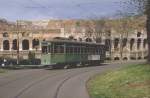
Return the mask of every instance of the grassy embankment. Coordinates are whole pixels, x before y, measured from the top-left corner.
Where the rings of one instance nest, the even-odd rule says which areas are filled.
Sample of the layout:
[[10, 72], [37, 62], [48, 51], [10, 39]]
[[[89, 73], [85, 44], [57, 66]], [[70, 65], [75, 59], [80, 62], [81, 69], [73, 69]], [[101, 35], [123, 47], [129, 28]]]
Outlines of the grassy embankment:
[[91, 97], [92, 98], [150, 98], [150, 65], [130, 65], [130, 66], [114, 71], [108, 72], [101, 75], [98, 75], [94, 77], [90, 80], [88, 82], [87, 87], [88, 85], [88, 90]]

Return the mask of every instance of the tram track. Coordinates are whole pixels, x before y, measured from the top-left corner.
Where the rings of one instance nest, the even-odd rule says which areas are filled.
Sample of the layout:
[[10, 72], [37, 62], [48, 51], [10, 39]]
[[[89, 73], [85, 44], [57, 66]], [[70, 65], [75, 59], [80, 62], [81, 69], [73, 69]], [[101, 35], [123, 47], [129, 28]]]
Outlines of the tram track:
[[35, 85], [36, 85], [41, 82], [50, 78], [54, 77], [59, 74], [62, 74], [59, 72], [55, 73], [54, 73], [41, 78], [41, 79], [38, 80], [33, 82], [28, 85], [17, 94], [14, 98], [21, 98], [19, 96], [21, 95], [26, 91], [31, 88]]
[[33, 86], [51, 77], [53, 77], [64, 72], [64, 70], [58, 70], [60, 71], [54, 70], [50, 70], [52, 71], [46, 70], [39, 70], [41, 71], [37, 70], [36, 72], [30, 72], [28, 73], [27, 71], [27, 75], [25, 72], [26, 75], [23, 75], [16, 78], [12, 80], [6, 82], [0, 85], [0, 90], [3, 88], [1, 87], [5, 88], [9, 85], [15, 83], [16, 81], [16, 83], [20, 81], [22, 79], [23, 80], [24, 79], [31, 78], [29, 80], [32, 78], [36, 78], [39, 74], [39, 78], [40, 76], [43, 77], [38, 79], [34, 79], [34, 81], [29, 82], [31, 83], [25, 82], [27, 83], [23, 84], [21, 90], [20, 89], [19, 93], [17, 93], [15, 97], [11, 97], [14, 98], [21, 98], [19, 96], [24, 92]]
[[[81, 68], [56, 70], [39, 70], [32, 72], [32, 71], [25, 73], [23, 71], [24, 75], [20, 75], [14, 76], [13, 74], [13, 78], [10, 79], [15, 79], [15, 77], [18, 77], [20, 79], [11, 82], [4, 86], [0, 87], [0, 98], [88, 98], [87, 93], [85, 86], [87, 80], [92, 76], [98, 73], [104, 72], [104, 71], [115, 68], [120, 68], [118, 67], [123, 66], [127, 64], [109, 64], [111, 65], [101, 66], [89, 67]], [[26, 74], [28, 76], [24, 77], [20, 78], [25, 75]], [[1, 80], [0, 78], [0, 83], [2, 83]]]
[[[23, 78], [27, 77], [31, 75], [31, 73], [23, 72], [25, 73], [20, 73], [22, 74], [26, 74], [24, 75], [20, 75], [20, 76], [8, 81], [4, 83], [0, 83], [0, 87], [3, 87], [9, 84], [10, 83], [16, 82], [17, 81]], [[8, 79], [12, 77], [14, 75], [9, 75], [11, 76], [8, 76], [1, 78], [0, 79], [6, 79], [7, 78]], [[34, 72], [39, 72], [39, 70], [37, 70], [33, 72], [31, 71], [33, 74], [37, 74]], [[17, 75], [16, 73], [15, 75]]]
[[[64, 70], [60, 73], [56, 73], [46, 76], [45, 77], [31, 83], [24, 88], [17, 94], [16, 95], [16, 96], [12, 98], [20, 98], [21, 94], [22, 95], [31, 88], [32, 88], [42, 82], [48, 80], [46, 79], [51, 79], [49, 78], [54, 79], [52, 78], [58, 76], [56, 75], [61, 75], [65, 78], [63, 80], [59, 80], [63, 82], [60, 82], [56, 88], [55, 95], [54, 93], [54, 98], [57, 98], [57, 94], [59, 91], [60, 86], [61, 88], [61, 84], [62, 86], [64, 82], [65, 84], [65, 80], [66, 81], [77, 75], [81, 74], [82, 73], [89, 72], [89, 69], [84, 71], [83, 70], [79, 70], [79, 71], [76, 69], [73, 69], [69, 70]], [[69, 77], [68, 75], [69, 73]]]
[[[54, 98], [58, 98], [58, 94], [59, 94], [59, 92], [62, 86], [63, 86], [63, 84], [69, 80], [79, 75], [84, 74], [86, 73], [89, 72], [89, 71], [81, 72], [81, 73], [78, 73], [68, 77], [62, 81], [62, 82], [58, 85], [56, 92], [55, 92]], [[91, 71], [90, 71], [91, 72]]]
[[[21, 95], [29, 89], [35, 86], [36, 85], [37, 85], [42, 82], [50, 78], [52, 78], [58, 75], [62, 74], [62, 76], [64, 72], [65, 75], [64, 76], [65, 78], [67, 74], [71, 74], [74, 70], [75, 73], [76, 71], [77, 74], [78, 75], [81, 73], [85, 73], [83, 72], [78, 73], [78, 71], [77, 73], [76, 70], [70, 69], [72, 70], [63, 70], [63, 72], [59, 73], [61, 72], [52, 74], [49, 76], [49, 75], [36, 81], [31, 83], [31, 84], [28, 85], [17, 94], [16, 95], [16, 96], [12, 98], [20, 98]], [[66, 78], [61, 82], [57, 88], [56, 92], [54, 96], [54, 98], [57, 98], [57, 93], [61, 84], [63, 84], [63, 82], [67, 81], [69, 79], [73, 76], [75, 76], [73, 72], [73, 75], [70, 76]]]
[[[54, 98], [60, 98], [58, 96], [61, 89], [65, 83], [74, 78], [82, 75], [83, 74], [84, 74], [95, 72], [92, 74], [100, 73], [98, 71], [100, 70], [96, 68], [91, 68], [93, 69], [90, 69], [83, 71], [79, 73], [74, 74], [66, 78], [59, 84], [55, 93]], [[103, 70], [105, 68], [101, 66]]]
[[[104, 66], [99, 66], [94, 68], [94, 69], [92, 68], [86, 71], [79, 73], [73, 75], [67, 78], [59, 84], [59, 85], [55, 94], [54, 98], [89, 98], [89, 95], [86, 88], [86, 83], [90, 78], [96, 74], [98, 74], [102, 73], [107, 70], [117, 69], [121, 67], [121, 66], [125, 66], [127, 64], [115, 63], [117, 64], [113, 64], [106, 66], [108, 65]], [[82, 85], [82, 90], [78, 89], [81, 87], [78, 85]], [[129, 63], [129, 64], [133, 64], [131, 63], [133, 62]], [[81, 93], [78, 92], [83, 92]], [[76, 86], [77, 84], [77, 88]], [[81, 79], [83, 80], [80, 80]], [[73, 85], [75, 86], [72, 86]], [[73, 91], [70, 91], [71, 90]]]

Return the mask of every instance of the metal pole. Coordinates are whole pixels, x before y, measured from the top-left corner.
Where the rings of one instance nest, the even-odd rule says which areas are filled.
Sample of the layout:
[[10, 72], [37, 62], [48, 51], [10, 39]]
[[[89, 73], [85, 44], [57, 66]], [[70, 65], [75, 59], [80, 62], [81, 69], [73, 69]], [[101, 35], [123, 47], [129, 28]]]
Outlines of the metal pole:
[[17, 22], [17, 66], [19, 63], [19, 28], [18, 19]]

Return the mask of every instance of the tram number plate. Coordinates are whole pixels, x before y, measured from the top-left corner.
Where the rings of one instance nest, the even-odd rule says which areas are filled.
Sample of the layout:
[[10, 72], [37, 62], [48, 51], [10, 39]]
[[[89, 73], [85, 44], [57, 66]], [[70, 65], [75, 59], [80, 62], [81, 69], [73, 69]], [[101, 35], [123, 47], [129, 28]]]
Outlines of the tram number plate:
[[89, 55], [88, 58], [88, 60], [100, 60], [100, 55]]

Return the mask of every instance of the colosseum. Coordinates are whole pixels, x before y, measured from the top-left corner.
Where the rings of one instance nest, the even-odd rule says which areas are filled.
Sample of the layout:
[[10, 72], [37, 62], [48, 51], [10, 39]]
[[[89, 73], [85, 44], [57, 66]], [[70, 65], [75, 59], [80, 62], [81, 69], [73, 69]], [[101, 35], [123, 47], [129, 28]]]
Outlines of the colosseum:
[[133, 33], [130, 33], [122, 36], [122, 34], [121, 33], [117, 33], [114, 29], [111, 28], [106, 32], [96, 34], [96, 29], [93, 27], [95, 26], [91, 21], [83, 20], [50, 20], [32, 21], [28, 21], [20, 20], [16, 22], [9, 22], [1, 18], [0, 23], [0, 40], [1, 38], [0, 47], [0, 57], [2, 58], [6, 58], [17, 59], [18, 53], [20, 59], [28, 59], [28, 55], [30, 51], [35, 53], [35, 57], [38, 59], [42, 58], [41, 57], [41, 43], [43, 40], [47, 40], [51, 39], [55, 37], [72, 37], [76, 40], [83, 41], [87, 41], [85, 40], [90, 39], [94, 42], [97, 42], [105, 44], [108, 48], [107, 55], [107, 59], [112, 60], [132, 60], [145, 59], [147, 56], [147, 38], [146, 33], [144, 29], [138, 30], [135, 29]]

